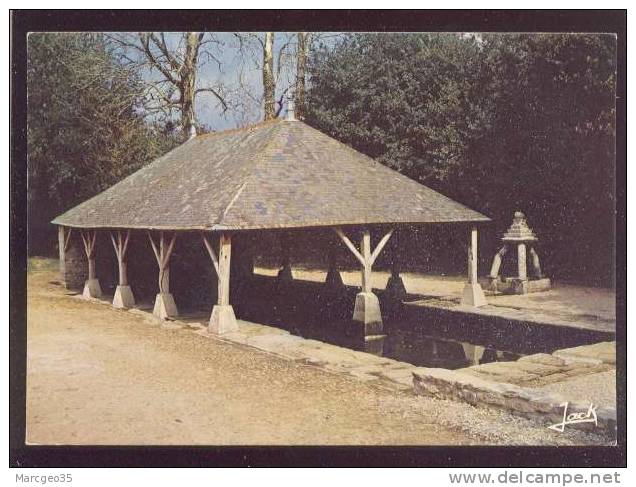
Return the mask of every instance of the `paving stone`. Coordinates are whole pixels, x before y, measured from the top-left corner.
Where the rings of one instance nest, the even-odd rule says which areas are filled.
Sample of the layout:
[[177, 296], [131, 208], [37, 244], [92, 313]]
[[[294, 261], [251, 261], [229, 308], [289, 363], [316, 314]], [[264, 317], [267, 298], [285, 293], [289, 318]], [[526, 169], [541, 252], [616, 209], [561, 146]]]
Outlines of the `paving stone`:
[[517, 362], [531, 362], [549, 366], [554, 366], [558, 367], [564, 365], [565, 365], [565, 361], [562, 359], [553, 355], [544, 353], [539, 353], [541, 354], [536, 354], [524, 356], [520, 358]]
[[472, 374], [477, 374], [487, 376], [494, 376], [495, 381], [514, 383], [529, 381], [538, 377], [538, 375], [527, 372], [516, 366], [516, 362], [495, 362], [471, 367], [467, 369], [462, 369]]
[[539, 363], [533, 362], [523, 362], [517, 361], [515, 366], [519, 369], [537, 376], [546, 376], [561, 372], [562, 368], [557, 366], [547, 365]]
[[[547, 424], [555, 424], [562, 420], [562, 403], [569, 399], [565, 396], [553, 392], [522, 387], [516, 385], [492, 381], [464, 372], [469, 369], [456, 370], [438, 369], [419, 369], [414, 372], [414, 390], [416, 394], [444, 399], [461, 400], [478, 407], [490, 407], [506, 410], [527, 418], [535, 418]], [[598, 428], [609, 436], [614, 437], [616, 433], [616, 409], [612, 407], [599, 407], [597, 410]], [[575, 400], [570, 403], [570, 411], [586, 411], [590, 404]], [[597, 427], [591, 423], [570, 424], [570, 427], [588, 429]]]
[[601, 342], [595, 344], [569, 348], [560, 350], [554, 353], [555, 356], [571, 360], [579, 358], [582, 359], [597, 360], [604, 363], [611, 364], [616, 364], [616, 349], [615, 342]]

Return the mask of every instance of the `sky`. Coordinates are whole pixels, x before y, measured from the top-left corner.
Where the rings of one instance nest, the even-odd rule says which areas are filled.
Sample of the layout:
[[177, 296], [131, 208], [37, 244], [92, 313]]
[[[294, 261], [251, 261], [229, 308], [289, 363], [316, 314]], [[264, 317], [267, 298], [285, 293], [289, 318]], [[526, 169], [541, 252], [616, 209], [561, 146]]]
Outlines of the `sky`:
[[[197, 75], [197, 88], [212, 87], [221, 92], [230, 107], [224, 114], [220, 104], [213, 94], [204, 92], [197, 95], [195, 106], [197, 123], [211, 130], [221, 130], [233, 128], [257, 122], [262, 119], [262, 48], [256, 38], [264, 39], [264, 33], [249, 33], [239, 34], [227, 32], [206, 33], [199, 57], [199, 69]], [[295, 79], [295, 63], [296, 33], [288, 32], [276, 32], [274, 39], [274, 68], [277, 78], [277, 100]], [[166, 33], [166, 41], [170, 50], [179, 52], [182, 33]], [[143, 73], [146, 79], [156, 79], [161, 76], [156, 70]], [[326, 33], [324, 42], [332, 44], [335, 40], [335, 35]], [[137, 35], [130, 33], [131, 39]]]

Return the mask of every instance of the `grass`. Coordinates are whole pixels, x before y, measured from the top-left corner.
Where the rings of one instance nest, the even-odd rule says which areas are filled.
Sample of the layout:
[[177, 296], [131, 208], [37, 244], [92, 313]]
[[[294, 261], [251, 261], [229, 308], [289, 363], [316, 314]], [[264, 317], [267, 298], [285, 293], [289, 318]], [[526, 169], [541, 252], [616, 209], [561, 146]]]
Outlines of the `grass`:
[[34, 256], [29, 258], [27, 264], [27, 271], [28, 273], [44, 271], [54, 271], [58, 269], [58, 261], [59, 260], [45, 257]]

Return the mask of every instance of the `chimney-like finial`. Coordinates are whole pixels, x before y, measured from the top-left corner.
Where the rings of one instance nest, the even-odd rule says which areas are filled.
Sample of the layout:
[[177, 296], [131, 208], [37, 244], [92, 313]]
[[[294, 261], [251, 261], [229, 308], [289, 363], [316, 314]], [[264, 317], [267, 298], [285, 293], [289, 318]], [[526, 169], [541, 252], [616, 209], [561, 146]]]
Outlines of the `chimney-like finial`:
[[297, 121], [294, 111], [294, 97], [292, 93], [290, 92], [287, 96], [287, 107], [285, 120], [288, 121]]

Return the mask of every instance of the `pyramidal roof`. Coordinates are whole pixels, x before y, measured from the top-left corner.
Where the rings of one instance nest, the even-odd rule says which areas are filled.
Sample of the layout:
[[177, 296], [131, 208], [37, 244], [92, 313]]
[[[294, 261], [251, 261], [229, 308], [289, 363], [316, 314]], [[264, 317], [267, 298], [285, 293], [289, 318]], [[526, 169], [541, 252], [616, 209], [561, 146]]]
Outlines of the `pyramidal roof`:
[[537, 239], [534, 233], [530, 228], [527, 223], [525, 215], [522, 212], [518, 211], [514, 214], [513, 222], [506, 232], [504, 234], [502, 240], [505, 241], [516, 241], [520, 242], [525, 241], [535, 241]]
[[73, 227], [94, 228], [192, 229], [218, 230], [308, 227], [356, 224], [461, 222], [489, 221], [488, 218], [377, 162], [300, 121], [281, 121], [277, 120], [242, 129], [202, 135], [193, 138], [101, 193], [57, 217], [52, 223]]

